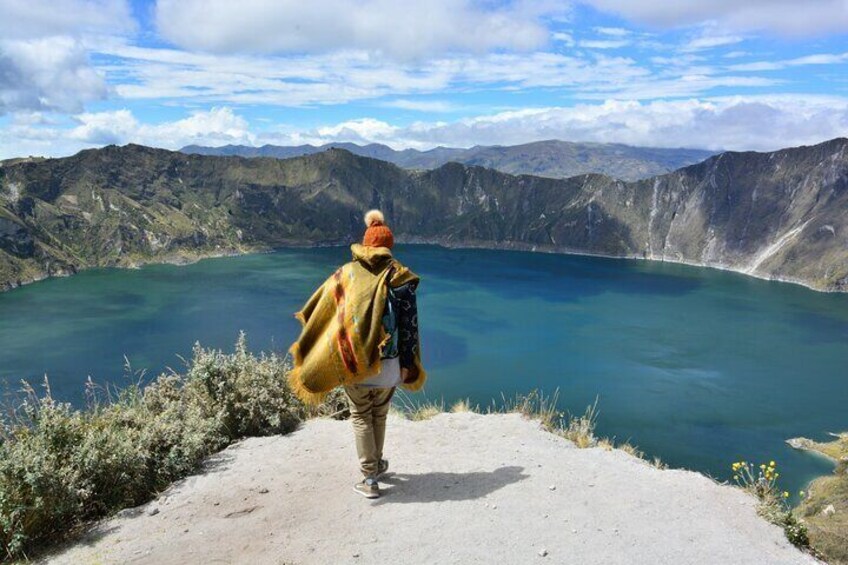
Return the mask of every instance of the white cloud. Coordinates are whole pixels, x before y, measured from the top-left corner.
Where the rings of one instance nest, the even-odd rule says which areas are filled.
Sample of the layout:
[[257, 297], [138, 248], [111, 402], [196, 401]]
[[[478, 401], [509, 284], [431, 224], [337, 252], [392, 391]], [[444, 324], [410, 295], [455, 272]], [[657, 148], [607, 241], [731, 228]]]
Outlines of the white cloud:
[[694, 38], [681, 48], [684, 51], [694, 51], [713, 48], [738, 43], [744, 40], [742, 36], [721, 34], [717, 35], [710, 34], [706, 34], [699, 37]]
[[110, 144], [134, 143], [170, 149], [176, 149], [189, 144], [215, 145], [236, 144], [254, 144], [257, 138], [249, 129], [248, 122], [229, 108], [213, 108], [207, 111], [197, 111], [182, 119], [154, 124], [140, 122], [130, 111], [125, 109], [105, 112], [83, 113], [74, 117], [71, 127], [61, 127], [56, 124], [33, 123], [29, 120], [14, 120], [7, 126], [0, 129], [0, 159], [14, 156], [31, 155], [60, 156], [72, 154], [82, 149]]
[[141, 48], [118, 43], [100, 46], [101, 52], [120, 59], [119, 63], [104, 69], [122, 78], [115, 90], [120, 96], [133, 99], [172, 99], [187, 102], [222, 104], [269, 104], [292, 107], [346, 103], [350, 101], [434, 93], [445, 94], [471, 88], [492, 90], [555, 87], [579, 88], [583, 91], [613, 92], [636, 79], [647, 80], [651, 72], [628, 58], [599, 55], [575, 56], [539, 51], [525, 54], [509, 53], [494, 53], [481, 56], [459, 55], [436, 58], [412, 65], [375, 58], [362, 50], [281, 58], [243, 55], [215, 55], [192, 53], [170, 49]]
[[0, 0], [0, 116], [12, 112], [33, 112], [48, 111], [74, 113], [82, 111], [87, 102], [104, 99], [109, 92], [103, 75], [94, 70], [88, 58], [89, 52], [84, 38], [134, 31], [135, 25], [127, 0]]
[[733, 65], [727, 68], [734, 71], [765, 71], [780, 70], [789, 67], [811, 65], [829, 65], [842, 64], [848, 62], [848, 52], [840, 54], [816, 54], [784, 60], [751, 62]]
[[551, 35], [553, 40], [559, 42], [563, 43], [567, 46], [575, 46], [575, 41], [572, 35], [568, 33], [564, 32], [556, 32]]
[[81, 112], [86, 102], [105, 98], [108, 92], [107, 86], [102, 76], [90, 66], [86, 53], [79, 41], [70, 37], [58, 36], [31, 40], [0, 40], [0, 115], [18, 111], [40, 111]]
[[189, 117], [175, 121], [158, 124], [148, 124], [140, 123], [129, 110], [94, 113], [85, 113], [77, 116], [78, 126], [68, 132], [69, 138], [91, 145], [136, 143], [174, 149], [190, 144], [222, 145], [232, 143], [250, 144], [256, 138], [250, 133], [248, 122], [229, 108], [213, 108], [208, 111], [195, 111]]
[[600, 10], [617, 14], [636, 22], [653, 26], [664, 27], [686, 26], [711, 21], [715, 22], [724, 28], [739, 30], [764, 30], [791, 35], [813, 35], [832, 32], [844, 32], [848, 27], [848, 3], [843, 0], [680, 0], [673, 2], [658, 2], [654, 0], [579, 0]]
[[325, 143], [334, 141], [377, 142], [400, 148], [410, 147], [424, 149], [439, 145], [468, 147], [478, 144], [516, 144], [545, 139], [624, 143], [634, 145], [662, 147], [693, 147], [717, 150], [773, 150], [783, 147], [817, 143], [831, 138], [848, 135], [848, 98], [815, 96], [785, 95], [760, 97], [734, 97], [648, 102], [610, 100], [600, 104], [583, 104], [571, 107], [529, 108], [449, 122], [419, 122], [402, 128], [374, 119], [348, 121], [335, 126], [278, 135], [261, 134], [257, 138], [263, 143]]
[[1, 0], [0, 5], [0, 22], [2, 22], [2, 36], [3, 40], [18, 39], [29, 39], [60, 35], [77, 35], [83, 33], [116, 33], [130, 31], [136, 28], [127, 0]]
[[545, 139], [624, 143], [632, 145], [663, 147], [693, 147], [717, 150], [769, 150], [818, 142], [848, 134], [848, 98], [804, 95], [730, 97], [649, 102], [610, 100], [600, 103], [561, 107], [528, 108], [451, 121], [422, 121], [403, 126], [372, 118], [361, 118], [310, 129], [296, 129], [281, 123], [274, 130], [254, 131], [245, 119], [229, 108], [214, 108], [207, 112], [200, 111], [180, 120], [156, 124], [143, 124], [127, 110], [81, 114], [70, 129], [22, 121], [0, 129], [0, 158], [32, 154], [57, 156], [70, 154], [82, 148], [112, 143], [136, 143], [173, 149], [192, 143], [207, 145], [241, 144], [260, 145], [265, 143], [290, 144], [339, 142], [382, 143], [398, 148], [428, 149], [437, 146], [510, 145]]
[[618, 37], [628, 36], [632, 33], [631, 31], [623, 28], [613, 27], [594, 27], [593, 29], [597, 32], [601, 34]]
[[453, 112], [459, 110], [458, 106], [449, 102], [441, 100], [418, 100], [397, 99], [379, 104], [382, 106], [414, 111], [436, 113]]
[[658, 76], [652, 75], [632, 79], [618, 84], [598, 85], [591, 89], [579, 89], [580, 96], [585, 99], [601, 100], [613, 97], [617, 99], [651, 100], [667, 98], [676, 98], [696, 96], [718, 88], [764, 88], [782, 84], [782, 80], [751, 76], [715, 75], [710, 67], [700, 68], [692, 67], [688, 68], [675, 69], [673, 73], [664, 73]]
[[493, 49], [529, 50], [547, 43], [548, 31], [539, 18], [551, 12], [556, 3], [520, 1], [498, 5], [470, 0], [430, 0], [426, 2], [398, 2], [394, 0], [311, 0], [307, 2], [294, 0], [158, 0], [155, 11], [156, 27], [166, 39], [184, 48], [219, 53], [242, 53], [246, 52], [279, 53], [328, 52], [343, 49], [356, 49], [404, 59], [430, 56], [446, 52], [483, 52]]
[[320, 138], [335, 139], [363, 143], [368, 143], [372, 139], [389, 139], [393, 138], [400, 128], [391, 125], [385, 122], [371, 118], [364, 118], [356, 120], [351, 120], [332, 126], [317, 128], [315, 134]]
[[627, 40], [583, 40], [579, 43], [581, 47], [592, 49], [615, 49], [625, 47], [631, 43]]

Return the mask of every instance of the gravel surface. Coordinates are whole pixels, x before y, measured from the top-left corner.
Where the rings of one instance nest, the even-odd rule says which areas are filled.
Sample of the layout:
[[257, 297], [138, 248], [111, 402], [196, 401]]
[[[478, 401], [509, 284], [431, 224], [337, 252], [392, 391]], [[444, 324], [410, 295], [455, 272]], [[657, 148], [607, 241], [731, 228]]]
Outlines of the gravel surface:
[[212, 563], [339, 564], [440, 563], [773, 564], [819, 563], [790, 545], [780, 529], [757, 517], [755, 500], [738, 489], [720, 485], [697, 473], [679, 470], [660, 470], [623, 452], [577, 448], [565, 440], [539, 429], [538, 423], [515, 414], [441, 414], [428, 421], [415, 422], [389, 417], [386, 452], [392, 466], [381, 482], [383, 497], [370, 501], [352, 492], [358, 476], [351, 424], [345, 421], [312, 420], [289, 436], [246, 439], [210, 459], [205, 472], [175, 484], [157, 500], [98, 524], [83, 540], [51, 556], [49, 563], [146, 563], [157, 564]]

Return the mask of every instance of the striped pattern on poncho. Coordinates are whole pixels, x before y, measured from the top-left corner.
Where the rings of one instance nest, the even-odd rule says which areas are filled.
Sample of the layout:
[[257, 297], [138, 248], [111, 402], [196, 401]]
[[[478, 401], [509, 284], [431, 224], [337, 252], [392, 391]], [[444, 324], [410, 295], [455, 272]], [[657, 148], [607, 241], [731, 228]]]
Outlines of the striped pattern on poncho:
[[[300, 336], [290, 350], [294, 363], [287, 380], [294, 392], [305, 402], [318, 404], [329, 391], [341, 384], [355, 384], [380, 372], [382, 347], [390, 339], [382, 324], [387, 295], [387, 284], [395, 287], [420, 280], [416, 275], [393, 258], [389, 249], [382, 247], [368, 247], [354, 243], [351, 247], [353, 261], [344, 265], [325, 281], [296, 315], [303, 325]], [[419, 352], [402, 387], [411, 390], [420, 390], [426, 379], [426, 373], [421, 365]]]

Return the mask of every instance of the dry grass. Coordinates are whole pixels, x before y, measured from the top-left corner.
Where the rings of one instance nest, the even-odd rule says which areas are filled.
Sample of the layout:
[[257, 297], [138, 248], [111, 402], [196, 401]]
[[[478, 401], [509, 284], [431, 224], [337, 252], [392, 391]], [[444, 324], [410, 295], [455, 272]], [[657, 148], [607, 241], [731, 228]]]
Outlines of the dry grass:
[[404, 418], [414, 421], [418, 421], [429, 420], [437, 415], [445, 412], [445, 405], [443, 400], [437, 401], [432, 401], [425, 398], [421, 400], [412, 399], [406, 392], [399, 388], [396, 391], [391, 412]]
[[538, 420], [547, 431], [554, 431], [560, 428], [563, 414], [556, 409], [559, 393], [557, 389], [551, 396], [547, 396], [535, 390], [526, 395], [518, 395], [512, 399], [508, 399], [502, 395], [502, 401], [500, 406], [495, 406], [494, 401], [488, 412], [492, 413], [505, 412], [519, 413], [524, 417]]
[[[641, 459], [645, 459], [645, 453], [635, 446], [628, 441], [617, 446], [617, 448], [625, 452], [634, 457]], [[657, 466], [656, 462], [659, 459], [655, 457], [651, 464]], [[658, 468], [662, 468], [662, 464], [661, 460]]]
[[[588, 405], [583, 415], [577, 416], [569, 416], [565, 426], [555, 432], [573, 442], [577, 447], [582, 448], [596, 447], [599, 443], [599, 439], [595, 435], [598, 414], [596, 398], [595, 404]], [[610, 439], [604, 439], [605, 443], [613, 446], [614, 442]]]
[[660, 457], [654, 456], [650, 462], [652, 465], [658, 469], [663, 470], [668, 468], [668, 465], [659, 458]]
[[807, 527], [811, 543], [824, 557], [831, 564], [848, 565], [848, 434], [842, 433], [835, 441], [824, 444], [828, 455], [839, 461], [832, 475], [816, 479], [810, 486], [806, 497], [796, 510]]
[[414, 421], [421, 421], [428, 420], [440, 414], [445, 412], [443, 406], [431, 405], [424, 405], [409, 413], [409, 418]]
[[[537, 420], [544, 429], [570, 441], [580, 448], [588, 448], [599, 447], [607, 450], [618, 449], [632, 456], [645, 460], [645, 454], [628, 441], [617, 445], [614, 438], [598, 438], [595, 432], [599, 412], [597, 399], [580, 415], [572, 415], [559, 411], [557, 407], [559, 396], [559, 390], [548, 396], [535, 390], [530, 393], [509, 398], [502, 395], [499, 402], [493, 401], [484, 412], [488, 414], [518, 413], [527, 418]], [[413, 421], [427, 420], [445, 411], [444, 401], [414, 400], [402, 390], [397, 391], [391, 413]], [[470, 400], [462, 399], [450, 406], [450, 413], [481, 413], [479, 406], [471, 404]], [[668, 467], [656, 456], [649, 463], [659, 469]]]
[[475, 405], [471, 405], [470, 400], [464, 399], [456, 402], [451, 406], [450, 411], [452, 413], [479, 413], [479, 407]]

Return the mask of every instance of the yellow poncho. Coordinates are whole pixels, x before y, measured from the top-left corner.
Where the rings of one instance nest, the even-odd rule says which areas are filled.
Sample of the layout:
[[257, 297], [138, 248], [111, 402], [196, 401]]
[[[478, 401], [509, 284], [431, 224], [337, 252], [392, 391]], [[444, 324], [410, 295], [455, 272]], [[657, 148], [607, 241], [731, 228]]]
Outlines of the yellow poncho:
[[[289, 383], [294, 392], [305, 402], [318, 404], [329, 391], [342, 384], [354, 384], [378, 373], [381, 368], [381, 350], [390, 338], [382, 323], [387, 297], [387, 284], [396, 287], [419, 280], [418, 276], [393, 258], [389, 249], [384, 247], [368, 247], [358, 244], [352, 244], [353, 261], [342, 266], [330, 276], [295, 315], [303, 325], [300, 336], [290, 349], [295, 364], [289, 375]], [[414, 392], [422, 387], [427, 377], [418, 354], [402, 386]]]

